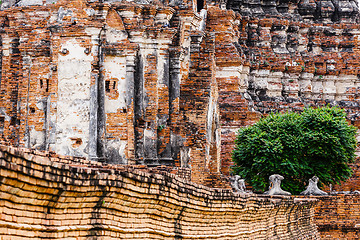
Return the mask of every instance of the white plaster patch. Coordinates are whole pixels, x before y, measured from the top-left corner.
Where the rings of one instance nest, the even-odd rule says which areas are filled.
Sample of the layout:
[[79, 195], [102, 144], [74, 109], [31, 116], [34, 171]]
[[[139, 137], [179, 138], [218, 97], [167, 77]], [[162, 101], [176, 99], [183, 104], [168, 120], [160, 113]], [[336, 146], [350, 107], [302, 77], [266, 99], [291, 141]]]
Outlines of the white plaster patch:
[[84, 151], [88, 142], [89, 134], [90, 93], [91, 67], [92, 56], [85, 53], [86, 48], [81, 46], [74, 38], [68, 38], [63, 40], [60, 51], [62, 52], [66, 52], [66, 54], [59, 54], [58, 69], [58, 91], [57, 114], [56, 139], [56, 149], [59, 154], [77, 156], [84, 156], [86, 155]]
[[116, 43], [125, 39], [127, 39], [128, 35], [127, 35], [126, 31], [116, 30], [118, 29], [113, 29], [109, 27], [108, 26], [106, 33], [106, 38], [107, 42], [112, 43]]
[[85, 32], [91, 36], [91, 44], [92, 42], [91, 52], [93, 56], [97, 56], [98, 54], [98, 43], [99, 39], [98, 38], [101, 31], [101, 28], [89, 27], [87, 28], [85, 28]]
[[357, 76], [355, 75], [348, 75], [340, 74], [340, 75], [336, 77], [335, 81], [336, 93], [336, 100], [340, 101], [341, 100], [346, 100], [349, 93], [347, 92], [350, 88], [354, 88], [355, 87], [355, 83], [357, 80]]
[[121, 17], [126, 18], [133, 18], [135, 14], [133, 11], [119, 11], [118, 13]]
[[37, 149], [43, 145], [45, 141], [45, 132], [43, 131], [36, 131], [34, 127], [32, 127], [30, 131], [30, 147], [33, 148]]
[[95, 10], [91, 8], [88, 8], [86, 9], [83, 10], [87, 13], [88, 16], [93, 16], [97, 13], [96, 12]]
[[[126, 156], [125, 152], [127, 145], [127, 140], [121, 140], [115, 139], [117, 140], [108, 140], [107, 143], [107, 149], [115, 149], [121, 158], [121, 159], [123, 162], [123, 164], [126, 164]], [[120, 160], [118, 159], [110, 159], [113, 160]], [[117, 156], [112, 156], [115, 157]]]
[[10, 38], [6, 36], [6, 37], [4, 36], [2, 40], [3, 47], [2, 52], [3, 56], [9, 56], [10, 52]]
[[26, 6], [37, 5], [41, 5], [43, 4], [43, 0], [22, 0], [16, 4], [19, 6]]
[[324, 77], [323, 86], [323, 93], [326, 99], [334, 99], [336, 92], [335, 82], [336, 76], [328, 75]]
[[267, 89], [268, 87], [268, 79], [267, 79], [269, 74], [269, 70], [253, 70], [252, 72], [251, 70], [250, 78], [253, 79], [253, 82], [256, 89]]
[[144, 132], [144, 137], [147, 137], [151, 139], [155, 139], [156, 137], [155, 133], [153, 133], [155, 132], [147, 129], [145, 129]]
[[225, 67], [217, 68], [216, 75], [214, 75], [218, 78], [219, 77], [239, 77], [240, 79], [240, 75], [242, 66], [237, 66], [235, 67]]

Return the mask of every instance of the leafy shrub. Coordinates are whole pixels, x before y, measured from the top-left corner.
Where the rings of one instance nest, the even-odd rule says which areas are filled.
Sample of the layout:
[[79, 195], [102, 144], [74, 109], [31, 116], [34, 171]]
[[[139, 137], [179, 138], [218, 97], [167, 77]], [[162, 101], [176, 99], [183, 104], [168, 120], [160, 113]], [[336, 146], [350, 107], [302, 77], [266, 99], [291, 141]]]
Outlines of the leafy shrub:
[[272, 114], [251, 126], [240, 129], [236, 138], [232, 158], [235, 164], [233, 168], [234, 173], [238, 174], [253, 186], [254, 190], [259, 191], [265, 191], [268, 187], [268, 179], [270, 175], [275, 174], [283, 175], [285, 179], [282, 184], [283, 189], [292, 193], [296, 194], [304, 190], [309, 178], [315, 175], [319, 177], [321, 183], [325, 184], [336, 183], [345, 180], [351, 176], [352, 172], [348, 164], [354, 161], [356, 145], [356, 128], [348, 124], [345, 118], [346, 114], [344, 110], [337, 108], [324, 107], [316, 109], [307, 108], [301, 114], [297, 113]]

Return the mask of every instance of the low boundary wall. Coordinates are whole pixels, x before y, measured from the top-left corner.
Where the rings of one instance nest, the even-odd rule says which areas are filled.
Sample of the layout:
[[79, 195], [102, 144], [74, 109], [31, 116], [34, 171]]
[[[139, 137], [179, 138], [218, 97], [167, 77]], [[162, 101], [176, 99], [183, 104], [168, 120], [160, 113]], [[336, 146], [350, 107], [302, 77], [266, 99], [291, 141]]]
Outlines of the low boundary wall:
[[187, 181], [169, 173], [158, 174], [142, 171], [130, 166], [111, 166], [80, 159], [60, 157], [55, 155], [24, 149], [0, 146], [0, 153], [0, 239], [166, 239], [319, 239], [319, 234], [313, 221], [316, 199], [248, 194], [237, 194], [225, 189], [213, 189]]

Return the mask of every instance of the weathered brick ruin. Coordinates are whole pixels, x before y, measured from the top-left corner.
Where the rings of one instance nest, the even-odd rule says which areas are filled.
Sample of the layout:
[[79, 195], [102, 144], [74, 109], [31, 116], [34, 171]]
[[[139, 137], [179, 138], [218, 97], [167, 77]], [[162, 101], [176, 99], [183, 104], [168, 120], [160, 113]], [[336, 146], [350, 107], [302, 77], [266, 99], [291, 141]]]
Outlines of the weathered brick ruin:
[[[100, 164], [119, 164], [133, 166], [122, 169], [139, 175], [127, 186], [137, 185], [137, 180], [148, 167], [160, 166], [178, 176], [209, 187], [230, 188], [227, 179], [232, 163], [230, 158], [236, 131], [240, 127], [254, 123], [261, 117], [273, 111], [300, 111], [307, 106], [337, 105], [347, 110], [349, 123], [360, 126], [359, 104], [360, 88], [359, 9], [355, 0], [304, 0], [296, 1], [278, 0], [230, 0], [226, 1], [178, 0], [97, 1], [93, 0], [3, 0], [0, 13], [0, 140], [3, 145], [18, 146], [61, 155], [86, 158], [97, 162], [97, 171], [102, 172]], [[319, 222], [320, 233], [328, 239], [344, 236], [351, 237], [359, 233], [358, 217], [346, 222], [333, 211], [334, 221], [330, 223]], [[29, 193], [16, 194], [24, 185], [15, 182], [14, 172], [23, 171], [22, 167], [16, 167], [0, 179], [7, 182], [2, 190], [7, 193], [2, 212], [16, 207], [8, 207]], [[95, 210], [107, 185], [97, 183], [79, 190], [76, 201], [88, 190], [96, 196], [90, 200]], [[273, 212], [265, 213], [270, 203], [262, 197], [254, 197], [255, 204], [260, 204], [265, 212], [252, 219], [255, 228], [261, 228], [261, 220]], [[21, 175], [35, 178], [51, 187], [60, 184], [58, 179], [36, 174], [31, 170]], [[292, 199], [279, 200], [280, 211], [303, 214]], [[47, 223], [50, 218], [46, 215], [38, 217], [39, 232], [63, 232], [59, 230], [49, 230], [43, 226], [48, 225], [57, 229], [62, 223]], [[316, 209], [336, 208], [341, 212], [345, 205], [335, 204], [342, 196], [334, 196], [324, 200], [328, 205], [321, 205]], [[17, 224], [26, 220], [21, 218], [20, 206], [17, 213], [2, 216], [2, 221]], [[352, 181], [346, 184], [349, 191], [357, 190], [360, 173], [356, 171]], [[304, 228], [312, 229], [310, 212], [305, 212]], [[24, 150], [18, 150], [19, 166], [30, 160], [19, 156]], [[230, 201], [226, 193], [226, 197], [213, 198], [216, 203]], [[183, 238], [190, 238], [198, 233], [184, 231]], [[49, 235], [50, 239], [65, 237], [62, 233]], [[43, 211], [46, 203], [42, 202], [34, 212]], [[359, 197], [351, 194], [351, 202], [356, 205]], [[172, 211], [179, 211], [184, 203], [177, 203]], [[60, 174], [69, 174], [70, 168], [64, 167]], [[306, 206], [313, 208], [313, 201], [304, 201]], [[48, 157], [52, 161], [60, 161], [61, 157]], [[59, 203], [59, 212], [68, 208]], [[322, 212], [316, 212], [317, 219], [322, 219]], [[151, 181], [145, 177], [138, 185]], [[34, 231], [34, 226], [19, 235]], [[160, 226], [158, 231], [172, 232]], [[206, 190], [206, 197], [216, 193]], [[98, 215], [100, 221], [106, 221], [103, 215]], [[81, 177], [74, 186], [81, 186]], [[20, 224], [12, 229], [26, 228]], [[293, 237], [299, 235], [289, 228]], [[12, 236], [11, 230], [2, 236]], [[235, 201], [249, 201], [237, 197]], [[238, 211], [233, 204], [230, 211]], [[134, 233], [129, 239], [140, 237]], [[38, 163], [44, 167], [51, 163]], [[81, 211], [81, 205], [73, 211]], [[65, 216], [63, 221], [72, 221]], [[57, 194], [51, 193], [53, 199]]]

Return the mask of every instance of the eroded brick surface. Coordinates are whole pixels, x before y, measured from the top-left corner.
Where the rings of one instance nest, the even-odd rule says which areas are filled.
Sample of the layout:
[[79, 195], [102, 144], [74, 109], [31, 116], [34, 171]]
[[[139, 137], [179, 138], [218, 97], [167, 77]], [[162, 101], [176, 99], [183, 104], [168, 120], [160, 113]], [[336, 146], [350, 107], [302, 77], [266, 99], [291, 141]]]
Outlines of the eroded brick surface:
[[335, 196], [322, 197], [318, 198], [321, 204], [317, 205], [315, 209], [315, 220], [319, 230], [321, 238], [330, 240], [335, 239], [358, 239], [360, 232], [360, 227], [359, 222], [360, 216], [359, 207], [360, 201], [360, 197], [357, 193], [356, 195], [350, 194], [346, 195], [343, 194]]
[[[346, 4], [325, 8], [321, 3], [271, 3], [229, 1], [226, 8], [221, 4], [205, 4], [199, 14], [201, 4], [193, 5], [189, 3], [162, 3], [142, 4], [135, 2], [102, 2], [81, 0], [71, 1], [62, 0], [51, 3], [28, 1], [14, 4], [10, 1], [5, 1], [0, 16], [2, 27], [1, 37], [2, 65], [1, 97], [0, 105], [2, 141], [9, 144], [44, 150], [53, 150], [63, 155], [82, 156], [111, 163], [159, 165], [169, 165], [177, 169], [188, 168], [193, 181], [213, 186], [227, 186], [223, 176], [228, 175], [232, 164], [230, 156], [237, 128], [256, 122], [262, 116], [274, 111], [299, 111], [307, 106], [338, 105], [346, 109], [350, 122], [358, 124], [358, 26], [357, 21], [358, 11], [354, 6], [347, 12], [340, 11]], [[317, 6], [315, 11], [308, 9], [311, 4]]]
[[[163, 171], [139, 166], [104, 165], [100, 163], [78, 158], [57, 156], [55, 153], [41, 152], [24, 149], [0, 146], [0, 175], [1, 179], [0, 192], [0, 239], [149, 239], [300, 239], [319, 239], [319, 234], [314, 223], [314, 209], [316, 199], [277, 196], [272, 197], [252, 194], [234, 194], [231, 190], [213, 189], [193, 183]], [[162, 172], [161, 176], [155, 172]]]
[[[354, 0], [328, 1], [259, 1], [255, 0], [201, 1], [130, 1], [42, 0], [4, 0], [1, 6], [0, 21], [1, 80], [0, 85], [0, 131], [2, 143], [77, 157], [84, 157], [102, 162], [126, 164], [139, 167], [144, 165], [157, 166], [194, 182], [214, 187], [230, 188], [226, 177], [230, 174], [232, 148], [237, 129], [254, 123], [263, 116], [276, 111], [300, 111], [305, 107], [313, 106], [336, 105], [345, 109], [350, 123], [359, 126], [359, 17], [357, 4]], [[341, 187], [335, 186], [336, 190], [357, 190], [359, 173], [355, 162], [353, 179]], [[348, 238], [354, 237], [357, 230], [346, 228]], [[345, 231], [339, 230], [335, 236], [345, 236]], [[91, 190], [97, 197], [104, 191]]]

